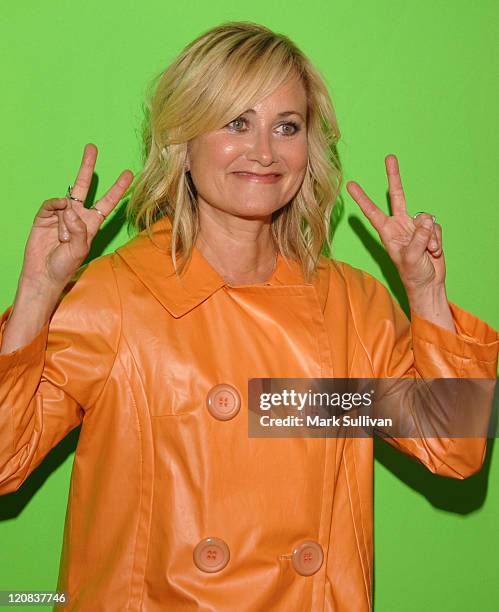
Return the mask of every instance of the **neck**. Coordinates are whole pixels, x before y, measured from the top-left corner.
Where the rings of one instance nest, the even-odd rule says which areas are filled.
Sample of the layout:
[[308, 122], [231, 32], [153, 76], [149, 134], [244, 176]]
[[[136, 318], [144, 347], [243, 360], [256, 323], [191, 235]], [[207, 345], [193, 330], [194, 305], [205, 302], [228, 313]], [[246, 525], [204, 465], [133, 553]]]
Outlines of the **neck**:
[[277, 252], [273, 244], [271, 233], [271, 217], [261, 218], [244, 218], [222, 213], [213, 209], [206, 211], [200, 206], [199, 211], [200, 227], [195, 245], [211, 266], [231, 285], [239, 285], [263, 283], [271, 277], [277, 260]]

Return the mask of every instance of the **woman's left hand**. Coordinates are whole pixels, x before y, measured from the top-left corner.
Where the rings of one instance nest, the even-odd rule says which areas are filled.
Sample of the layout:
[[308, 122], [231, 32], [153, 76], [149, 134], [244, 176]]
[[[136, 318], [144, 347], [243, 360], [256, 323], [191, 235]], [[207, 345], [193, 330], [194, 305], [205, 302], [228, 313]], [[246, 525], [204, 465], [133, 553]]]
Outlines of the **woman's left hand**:
[[435, 222], [431, 214], [422, 213], [413, 218], [408, 213], [396, 155], [387, 155], [385, 160], [392, 211], [392, 216], [387, 215], [373, 203], [357, 182], [349, 181], [346, 186], [349, 193], [359, 206], [367, 218], [378, 233], [383, 244], [396, 267], [409, 297], [427, 294], [437, 288], [443, 288], [445, 280], [445, 262], [442, 247], [442, 233], [441, 226]]
[[411, 310], [426, 319], [452, 332], [456, 331], [445, 288], [445, 262], [442, 246], [442, 230], [430, 213], [418, 213], [414, 218], [408, 214], [396, 156], [388, 155], [385, 159], [391, 204], [393, 214], [389, 216], [376, 206], [356, 182], [351, 181], [347, 182], [347, 190], [378, 233], [384, 246], [395, 265], [406, 290]]

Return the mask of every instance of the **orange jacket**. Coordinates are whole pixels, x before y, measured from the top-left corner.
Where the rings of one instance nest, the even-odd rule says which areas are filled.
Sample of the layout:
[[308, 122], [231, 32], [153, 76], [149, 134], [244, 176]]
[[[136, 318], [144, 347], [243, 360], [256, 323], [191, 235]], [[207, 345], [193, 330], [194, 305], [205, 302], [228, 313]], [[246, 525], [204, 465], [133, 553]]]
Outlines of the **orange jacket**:
[[[414, 315], [410, 324], [386, 289], [371, 276], [346, 264], [323, 259], [313, 283], [304, 284], [300, 266], [279, 256], [274, 274], [268, 282], [249, 286], [228, 286], [196, 249], [181, 284], [175, 278], [167, 247], [170, 224], [164, 218], [155, 224], [157, 247], [143, 232], [113, 253], [99, 257], [86, 266], [43, 329], [31, 343], [0, 357], [0, 494], [16, 491], [45, 456], [70, 430], [82, 424], [71, 477], [58, 589], [70, 595], [65, 609], [82, 612], [145, 611], [292, 611], [361, 612], [371, 609], [373, 542], [372, 500], [373, 439], [248, 437], [247, 398], [248, 379], [258, 377], [470, 377], [495, 379], [499, 339], [497, 333], [485, 323], [452, 303], [457, 335]], [[463, 479], [481, 468], [486, 440], [461, 439], [448, 446], [409, 438], [391, 442], [438, 474]], [[2, 314], [1, 333], [11, 306]], [[238, 413], [231, 413], [234, 402], [241, 401]]]

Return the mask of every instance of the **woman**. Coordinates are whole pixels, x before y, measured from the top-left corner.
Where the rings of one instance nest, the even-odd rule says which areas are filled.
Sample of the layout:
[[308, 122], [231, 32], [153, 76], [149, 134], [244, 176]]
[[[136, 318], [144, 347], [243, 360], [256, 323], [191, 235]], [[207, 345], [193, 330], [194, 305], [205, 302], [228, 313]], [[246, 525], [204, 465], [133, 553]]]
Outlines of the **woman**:
[[[372, 439], [298, 437], [266, 440], [247, 436], [248, 380], [252, 378], [391, 377], [496, 377], [498, 334], [485, 323], [446, 300], [441, 230], [430, 214], [408, 215], [395, 156], [385, 158], [394, 215], [385, 216], [354, 181], [346, 186], [380, 236], [405, 285], [412, 312], [410, 324], [384, 287], [366, 273], [319, 255], [329, 235], [329, 217], [341, 185], [341, 169], [333, 148], [340, 136], [329, 95], [317, 71], [289, 39], [252, 23], [229, 23], [210, 30], [191, 43], [162, 74], [153, 95], [145, 134], [146, 165], [134, 184], [127, 212], [140, 234], [115, 251], [81, 267], [99, 227], [131, 185], [132, 173], [124, 171], [102, 199], [89, 209], [84, 207], [97, 155], [96, 146], [87, 144], [76, 180], [66, 198], [47, 199], [34, 219], [14, 304], [3, 313], [1, 327], [0, 494], [16, 490], [50, 450], [73, 428], [82, 424], [72, 474], [58, 589], [67, 593], [66, 610], [286, 610], [370, 610], [372, 577]], [[486, 440], [425, 441], [405, 439], [391, 442], [438, 474], [464, 479], [481, 467]]]

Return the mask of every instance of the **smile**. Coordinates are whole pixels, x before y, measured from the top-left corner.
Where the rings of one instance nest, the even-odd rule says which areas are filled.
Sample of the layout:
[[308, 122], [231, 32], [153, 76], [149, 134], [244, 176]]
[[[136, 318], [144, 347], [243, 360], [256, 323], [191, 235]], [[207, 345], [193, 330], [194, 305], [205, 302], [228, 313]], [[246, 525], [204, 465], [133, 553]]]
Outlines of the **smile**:
[[278, 174], [267, 174], [263, 175], [244, 172], [236, 172], [232, 173], [239, 178], [253, 182], [264, 183], [274, 183], [281, 179], [282, 175]]

